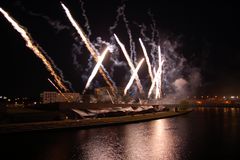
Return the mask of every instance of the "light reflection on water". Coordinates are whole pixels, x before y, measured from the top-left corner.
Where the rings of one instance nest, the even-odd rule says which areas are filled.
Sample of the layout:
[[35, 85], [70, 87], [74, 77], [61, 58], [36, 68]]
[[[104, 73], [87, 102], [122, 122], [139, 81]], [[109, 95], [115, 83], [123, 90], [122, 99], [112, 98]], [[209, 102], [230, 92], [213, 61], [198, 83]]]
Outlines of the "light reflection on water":
[[117, 125], [84, 129], [60, 130], [10, 134], [0, 135], [0, 158], [7, 157], [7, 159], [15, 159], [16, 155], [18, 159], [53, 160], [139, 160], [170, 160], [213, 159], [240, 159], [240, 155], [237, 154], [240, 143], [240, 108], [197, 108], [191, 113], [176, 117], [129, 124]]
[[136, 159], [140, 160], [153, 159], [166, 159], [173, 160], [180, 159], [187, 156], [182, 154], [185, 142], [184, 137], [181, 136], [185, 134], [178, 134], [178, 129], [175, 125], [173, 119], [171, 124], [169, 123], [170, 119], [162, 119], [148, 122], [131, 124], [115, 126], [99, 128], [97, 134], [95, 130], [91, 129], [87, 130], [87, 136], [85, 131], [79, 131], [78, 136], [79, 144], [75, 147], [76, 152], [82, 152], [81, 159], [87, 159], [91, 160], [100, 159]]

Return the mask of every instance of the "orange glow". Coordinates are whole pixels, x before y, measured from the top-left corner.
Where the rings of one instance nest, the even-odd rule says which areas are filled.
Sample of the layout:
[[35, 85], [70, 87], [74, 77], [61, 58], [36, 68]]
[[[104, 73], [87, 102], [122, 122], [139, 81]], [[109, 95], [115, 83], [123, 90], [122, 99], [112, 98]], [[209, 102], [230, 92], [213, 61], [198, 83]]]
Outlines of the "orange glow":
[[0, 11], [8, 21], [9, 22], [10, 22], [14, 29], [18, 31], [21, 35], [24, 40], [25, 40], [26, 44], [26, 46], [32, 50], [38, 58], [40, 58], [44, 64], [46, 68], [54, 78], [54, 79], [60, 88], [67, 92], [68, 90], [66, 86], [62, 83], [62, 79], [58, 76], [51, 64], [47, 59], [42, 53], [39, 48], [38, 44], [35, 43], [37, 42], [34, 42], [30, 35], [26, 30], [26, 29], [17, 23], [12, 17], [8, 15], [8, 13], [1, 8], [0, 7]]
[[202, 101], [196, 101], [197, 104], [202, 104]]
[[58, 87], [48, 78], [48, 80], [57, 90], [67, 101], [68, 102], [70, 102], [68, 98], [64, 95]]
[[223, 103], [228, 104], [230, 104], [232, 102], [227, 100]]

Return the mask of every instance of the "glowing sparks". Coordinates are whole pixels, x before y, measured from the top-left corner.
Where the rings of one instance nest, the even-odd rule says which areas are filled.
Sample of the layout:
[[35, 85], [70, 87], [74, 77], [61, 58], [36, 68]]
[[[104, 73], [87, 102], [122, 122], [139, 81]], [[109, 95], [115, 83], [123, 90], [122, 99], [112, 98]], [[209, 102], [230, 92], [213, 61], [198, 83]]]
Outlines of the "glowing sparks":
[[[97, 51], [91, 43], [81, 28], [74, 19], [71, 14], [67, 7], [61, 2], [61, 4], [68, 18], [73, 26], [77, 31], [80, 36], [85, 44], [85, 45], [93, 57], [96, 62], [98, 62], [98, 53]], [[106, 82], [110, 87], [113, 93], [115, 93], [116, 89], [113, 85], [113, 83], [104, 69], [102, 65], [101, 68], [99, 70], [100, 74], [102, 75]]]
[[113, 98], [112, 97], [108, 90], [109, 89], [106, 90], [111, 100], [112, 104], [114, 104]]
[[161, 54], [161, 49], [159, 45], [158, 48], [158, 55], [159, 59], [158, 62], [159, 60], [158, 71], [156, 72], [154, 67], [154, 80], [153, 80], [148, 93], [148, 98], [150, 97], [154, 88], [154, 86], [156, 87], [155, 90], [155, 99], [161, 98], [161, 92], [162, 88], [161, 90], [162, 72], [162, 68], [164, 61], [162, 61]]
[[[156, 80], [156, 85], [155, 90], [156, 88], [155, 95], [155, 99], [157, 99], [158, 98], [160, 94], [159, 89], [159, 85], [158, 81], [159, 79]], [[154, 76], [156, 76], [156, 71], [155, 66], [153, 72], [154, 70]], [[158, 78], [158, 77], [157, 76], [157, 78]]]
[[159, 61], [158, 59], [159, 63], [159, 68], [161, 69], [159, 75], [158, 79], [156, 83], [157, 83], [158, 93], [157, 97], [155, 98], [161, 98], [161, 94], [162, 88], [161, 89], [162, 85], [162, 67], [164, 62], [162, 62], [161, 53], [161, 49], [159, 45], [158, 48], [158, 53]]
[[[127, 61], [131, 69], [131, 73], [133, 74], [133, 73], [135, 69], [135, 68], [125, 48], [125, 47], [120, 41], [116, 34], [114, 34], [114, 36], [117, 41], [117, 42], [122, 50], [126, 59], [127, 59]], [[142, 86], [139, 78], [137, 74], [135, 77], [136, 81], [136, 83], [141, 94], [145, 93], [143, 92], [143, 88]]]
[[68, 98], [64, 95], [58, 87], [48, 78], [48, 80], [57, 90], [67, 101], [68, 102], [70, 102]]
[[[149, 99], [153, 91], [155, 91], [155, 99], [161, 98], [162, 85], [161, 81], [162, 81], [163, 66], [164, 62], [161, 57], [161, 49], [158, 45], [158, 65], [154, 55], [150, 60], [147, 51], [140, 37], [139, 41], [145, 58], [142, 58], [140, 62], [136, 66], [136, 56], [135, 54], [133, 61], [130, 57], [123, 43], [119, 39], [115, 33], [114, 36], [124, 55], [130, 68], [131, 73], [131, 77], [124, 90], [124, 95], [126, 95], [129, 89], [135, 80], [139, 91], [142, 96], [144, 93], [142, 85], [138, 75], [138, 72], [144, 61], [146, 59], [148, 70], [149, 75], [151, 79], [151, 85], [148, 92], [148, 97]], [[111, 99], [112, 103], [114, 103], [112, 95], [118, 94], [115, 84], [112, 80], [102, 64], [104, 59], [106, 55], [110, 50], [109, 45], [105, 43], [107, 47], [101, 55], [91, 42], [77, 22], [75, 21], [67, 7], [62, 3], [61, 4], [65, 12], [67, 17], [81, 38], [89, 52], [96, 62], [96, 64], [89, 78], [83, 91], [83, 95], [90, 85], [96, 75], [98, 71], [103, 77], [106, 82], [110, 87], [111, 90], [107, 91]], [[63, 77], [59, 73], [51, 60], [41, 49], [33, 40], [30, 35], [25, 28], [20, 25], [12, 18], [0, 7], [0, 11], [4, 16], [11, 24], [15, 30], [17, 30], [25, 41], [27, 47], [31, 49], [35, 54], [44, 64], [47, 69], [54, 78], [54, 83], [49, 78], [48, 80], [58, 91], [68, 102], [70, 97], [66, 97], [62, 91], [68, 92], [68, 88], [64, 86], [64, 81]], [[133, 37], [130, 37], [130, 49], [132, 54], [135, 50], [131, 46], [134, 46], [131, 39]], [[156, 46], [154, 43], [154, 50], [151, 50], [151, 54], [156, 51]], [[109, 91], [112, 91], [110, 95]]]
[[139, 39], [140, 43], [145, 57], [148, 68], [148, 71], [151, 79], [151, 83], [153, 80], [153, 75], [151, 67], [151, 65], [147, 52], [145, 47], [140, 37]]
[[32, 50], [38, 58], [40, 58], [44, 64], [47, 69], [54, 78], [59, 87], [65, 91], [68, 91], [67, 87], [63, 84], [61, 79], [56, 73], [53, 68], [51, 64], [41, 52], [38, 47], [38, 45], [34, 45], [37, 43], [33, 41], [29, 33], [21, 26], [11, 17], [8, 14], [8, 13], [1, 8], [0, 7], [0, 11], [4, 16], [11, 24], [15, 30], [16, 30], [20, 33], [22, 37], [26, 42], [26, 46]]
[[132, 76], [129, 81], [127, 85], [124, 90], [124, 95], [126, 95], [128, 90], [131, 86], [133, 82], [134, 78], [135, 80], [138, 72], [138, 71], [142, 65], [143, 61], [144, 63], [144, 58], [142, 58], [140, 62], [138, 64], [136, 68], [133, 72]]
[[[162, 67], [160, 67], [159, 67], [155, 76], [152, 83], [148, 93], [148, 97], [149, 99], [151, 95], [155, 85], [158, 80], [158, 76], [160, 76], [162, 71]], [[161, 66], [163, 66], [161, 65], [165, 62], [163, 60], [160, 65]]]
[[81, 28], [74, 19], [71, 14], [67, 7], [61, 2], [61, 4], [63, 8], [64, 9], [67, 16], [73, 26], [77, 31], [80, 36], [85, 44], [87, 48], [90, 52], [94, 58], [97, 58], [97, 54], [95, 50], [94, 51], [93, 46], [89, 40], [86, 36], [85, 34]]
[[108, 46], [103, 52], [101, 56], [100, 55], [98, 61], [93, 70], [92, 73], [89, 78], [86, 85], [84, 90], [83, 93], [84, 94], [86, 90], [89, 86], [95, 76], [103, 61], [105, 57], [108, 52], [108, 48], [109, 50]]

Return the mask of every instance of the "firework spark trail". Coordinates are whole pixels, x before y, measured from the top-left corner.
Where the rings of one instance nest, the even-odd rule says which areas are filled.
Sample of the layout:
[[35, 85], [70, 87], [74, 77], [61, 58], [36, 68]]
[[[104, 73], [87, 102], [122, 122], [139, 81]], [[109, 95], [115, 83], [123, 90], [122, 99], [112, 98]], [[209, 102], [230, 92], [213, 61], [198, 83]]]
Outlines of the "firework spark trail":
[[147, 29], [146, 25], [144, 24], [139, 25], [137, 24], [140, 29], [141, 36], [143, 37], [143, 41], [148, 41], [146, 42], [150, 41], [150, 38], [147, 37], [145, 33]]
[[98, 70], [100, 67], [105, 57], [108, 52], [109, 48], [108, 50], [108, 46], [103, 52], [101, 56], [99, 56], [98, 61], [93, 70], [88, 80], [84, 90], [83, 93], [84, 94], [86, 90], [89, 86], [95, 76], [98, 71]]
[[151, 27], [152, 32], [150, 33], [152, 33], [151, 36], [151, 44], [152, 48], [151, 49], [150, 54], [152, 58], [154, 63], [153, 62], [153, 66], [155, 66], [156, 58], [154, 53], [157, 52], [157, 46], [155, 42], [155, 36], [159, 41], [159, 32], [156, 28], [156, 22], [152, 13], [149, 11], [148, 14], [149, 15], [152, 22], [152, 25], [150, 25]]
[[129, 81], [127, 85], [124, 90], [124, 94], [125, 96], [128, 90], [131, 86], [134, 80], [137, 75], [138, 71], [139, 70], [141, 66], [144, 61], [144, 58], [142, 58], [140, 62], [138, 64], [136, 68], [133, 72], [132, 76]]
[[80, 68], [80, 65], [78, 61], [78, 56], [81, 55], [81, 49], [82, 45], [79, 45], [75, 43], [73, 43], [72, 48], [73, 46], [72, 51], [72, 53], [73, 63], [77, 70], [78, 69]]
[[33, 42], [33, 41], [29, 33], [26, 32], [24, 28], [17, 23], [14, 19], [10, 17], [6, 11], [4, 11], [0, 6], [0, 11], [9, 22], [11, 23], [15, 30], [17, 30], [21, 35], [26, 42], [26, 46], [32, 50], [36, 55], [37, 57], [41, 59], [47, 69], [54, 78], [56, 82], [59, 86], [62, 89], [67, 92], [68, 90], [64, 85], [62, 82], [61, 78], [58, 76], [51, 65], [51, 64], [41, 52], [38, 48], [38, 45], [35, 45], [36, 42]]
[[156, 55], [157, 51], [157, 45], [154, 41], [150, 41], [149, 44], [150, 48], [151, 46], [150, 55], [152, 59], [152, 64], [151, 65], [156, 67], [157, 66], [156, 62], [157, 60], [155, 59], [157, 59]]
[[111, 100], [112, 104], [114, 104], [113, 98], [112, 97], [108, 90], [109, 89], [106, 90]]
[[70, 82], [66, 80], [65, 80], [62, 70], [57, 67], [55, 63], [52, 59], [46, 52], [42, 47], [37, 44], [36, 45], [37, 47], [40, 51], [45, 57], [47, 59], [54, 69], [55, 70], [58, 72], [61, 79], [65, 84], [68, 84], [68, 86], [72, 91], [74, 90], [72, 86], [71, 82]]
[[74, 27], [77, 31], [80, 36], [85, 44], [87, 48], [90, 52], [94, 58], [97, 58], [97, 54], [98, 56], [97, 52], [94, 47], [86, 36], [82, 29], [73, 18], [70, 12], [66, 6], [61, 2], [61, 4], [68, 18]]
[[[131, 73], [133, 74], [133, 73], [135, 69], [135, 68], [125, 48], [125, 47], [120, 41], [116, 35], [117, 34], [114, 34], [115, 38], [117, 41], [117, 42], [122, 50], [126, 59], [127, 59], [127, 61], [131, 69]], [[143, 88], [142, 86], [139, 78], [137, 74], [135, 77], [138, 88], [141, 94], [145, 93], [143, 92]]]
[[18, 2], [16, 5], [23, 11], [28, 13], [28, 14], [33, 16], [42, 18], [48, 22], [48, 24], [50, 24], [55, 30], [56, 28], [56, 33], [57, 33], [65, 29], [69, 30], [70, 28], [69, 26], [65, 25], [58, 20], [55, 20], [45, 15], [39, 14], [41, 13], [36, 13], [32, 11], [28, 11], [23, 5], [22, 2]]
[[132, 59], [135, 64], [136, 64], [136, 57], [135, 44], [133, 40], [131, 30], [129, 26], [128, 21], [124, 12], [125, 10], [125, 5], [124, 5], [122, 13], [123, 20], [125, 24], [125, 28], [126, 27], [129, 38], [130, 50], [131, 59]]
[[148, 14], [150, 17], [152, 21], [152, 25], [150, 25], [152, 30], [152, 34], [151, 32], [152, 35], [151, 40], [153, 43], [155, 36], [156, 26], [156, 22], [154, 18], [152, 13], [151, 12], [150, 10], [148, 13]]
[[155, 99], [160, 98], [161, 98], [161, 87], [162, 73], [162, 67], [163, 63], [160, 62], [162, 62], [161, 57], [161, 49], [159, 45], [158, 48], [158, 53], [159, 61], [158, 59], [159, 64], [160, 65], [158, 65], [161, 70], [160, 71], [159, 75], [157, 75], [155, 68], [154, 66], [154, 75], [157, 79], [156, 80], [156, 88], [155, 95]]
[[57, 90], [68, 102], [70, 102], [68, 98], [64, 95], [58, 87], [48, 78], [48, 80]]
[[[155, 76], [152, 83], [148, 93], [148, 97], [149, 99], [151, 95], [155, 85], [158, 79], [158, 76], [161, 75], [162, 69], [162, 68], [163, 67], [159, 67]], [[161, 65], [165, 62], [163, 60], [160, 65], [161, 66], [163, 66]]]
[[158, 78], [157, 84], [159, 93], [158, 97], [161, 98], [161, 92], [162, 88], [161, 90], [162, 84], [161, 80], [162, 82], [162, 66], [163, 64], [161, 56], [161, 48], [159, 44], [158, 49], [158, 53], [159, 61], [158, 59], [159, 64], [160, 65], [158, 65], [161, 70], [161, 71]]
[[91, 35], [91, 31], [88, 18], [86, 14], [86, 11], [84, 7], [84, 2], [81, 0], [80, 1], [81, 5], [82, 15], [84, 17], [85, 21], [84, 27], [86, 27], [88, 33], [87, 37], [88, 35], [88, 39]]
[[[158, 98], [160, 93], [159, 92], [159, 87], [158, 78], [156, 81], [156, 85], [155, 90], [156, 88], [155, 95], [155, 99], [157, 99]], [[154, 76], [155, 78], [156, 75], [156, 71], [155, 66], [153, 70]]]
[[146, 49], [140, 37], [139, 39], [140, 43], [145, 57], [147, 63], [148, 69], [149, 74], [151, 79], [151, 83], [153, 80], [153, 75], [150, 62]]
[[130, 56], [131, 58], [134, 62], [136, 65], [136, 59], [137, 61], [136, 55], [135, 44], [132, 37], [132, 33], [130, 27], [129, 28], [129, 23], [126, 16], [124, 12], [125, 12], [125, 8], [126, 6], [124, 3], [122, 6], [117, 9], [117, 14], [115, 22], [114, 22], [113, 26], [110, 26], [109, 31], [111, 35], [113, 34], [113, 30], [117, 27], [120, 17], [122, 17], [123, 21], [125, 24], [126, 29], [128, 34], [130, 47]]
[[50, 24], [55, 30], [56, 28], [56, 33], [57, 33], [65, 29], [68, 30], [70, 29], [70, 27], [61, 23], [60, 21], [51, 19], [50, 17], [37, 13], [35, 13], [31, 11], [27, 13], [29, 13], [29, 14], [36, 17], [40, 17], [47, 21], [49, 25]]
[[145, 24], [139, 24], [135, 22], [135, 23], [140, 29], [140, 33], [144, 42], [146, 42], [151, 48], [150, 54], [152, 59], [152, 63], [151, 64], [152, 68], [156, 66], [156, 62], [155, 64], [156, 61], [155, 54], [153, 53], [157, 52], [157, 46], [154, 40], [155, 36], [155, 31], [156, 33], [159, 31], [155, 30], [157, 29], [152, 27], [154, 26], [155, 28], [156, 23], [153, 18], [152, 22], [153, 20], [153, 25], [151, 25], [152, 32], [152, 36], [150, 40], [149, 36], [148, 38], [145, 32], [147, 31], [147, 28]]
[[121, 8], [123, 7], [119, 7], [117, 10], [117, 15], [115, 19], [115, 21], [113, 25], [109, 27], [109, 32], [111, 36], [113, 34], [113, 30], [118, 26], [119, 19], [122, 14], [123, 13], [121, 13], [123, 9]]
[[[86, 46], [89, 51], [94, 58], [95, 61], [98, 62], [98, 56], [96, 55], [100, 55], [98, 53], [87, 37], [85, 35], [82, 29], [81, 28], [73, 18], [70, 12], [66, 6], [61, 2], [61, 4], [68, 18], [74, 27], [75, 28], [82, 39]], [[113, 93], [116, 93], [116, 88], [114, 84], [114, 83], [108, 75], [107, 72], [103, 66], [101, 66], [101, 68], [99, 70], [100, 74], [102, 75], [106, 82], [110, 87]]]

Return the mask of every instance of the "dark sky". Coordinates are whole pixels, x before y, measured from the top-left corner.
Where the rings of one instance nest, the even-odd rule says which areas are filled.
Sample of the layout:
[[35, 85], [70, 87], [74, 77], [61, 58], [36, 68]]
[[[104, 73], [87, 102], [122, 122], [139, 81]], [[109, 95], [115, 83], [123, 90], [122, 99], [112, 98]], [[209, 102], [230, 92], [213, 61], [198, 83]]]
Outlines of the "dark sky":
[[[182, 44], [181, 52], [189, 64], [200, 69], [202, 79], [202, 83], [199, 89], [199, 94], [221, 95], [230, 94], [240, 95], [240, 65], [239, 24], [239, 6], [237, 2], [227, 1], [211, 3], [198, 0], [190, 2], [157, 1], [149, 0], [145, 2], [129, 0], [128, 1], [110, 0], [101, 1], [89, 0], [84, 3], [92, 32], [93, 39], [100, 36], [108, 40], [109, 36], [108, 28], [113, 24], [116, 14], [116, 9], [123, 3], [127, 4], [125, 12], [131, 26], [135, 26], [133, 22], [143, 23], [147, 24], [151, 22], [147, 13], [150, 9], [155, 18], [160, 35], [177, 38]], [[60, 5], [60, 1], [54, 0], [49, 1], [39, 0], [30, 2], [22, 0], [6, 2], [2, 0], [0, 6], [19, 22], [23, 26], [25, 26], [34, 39], [48, 54], [54, 61], [57, 66], [62, 70], [66, 80], [71, 81], [76, 91], [80, 91], [85, 84], [81, 80], [81, 73], [76, 70], [73, 64], [73, 59], [71, 55], [72, 50], [72, 46], [76, 32], [67, 19]], [[0, 19], [1, 42], [0, 49], [1, 54], [0, 63], [1, 70], [0, 95], [23, 96], [38, 96], [41, 91], [48, 90], [54, 90], [47, 80], [51, 76], [42, 63], [34, 54], [32, 51], [25, 46], [25, 42], [19, 34], [12, 27], [1, 14]], [[85, 22], [81, 10], [81, 3], [77, 0], [70, 1], [63, 1], [71, 11], [75, 19], [83, 26]], [[47, 22], [46, 17], [50, 18], [49, 21], [57, 21], [68, 28], [59, 31]], [[82, 63], [86, 63], [86, 57], [83, 57]], [[135, 32], [132, 35], [140, 34]]]

